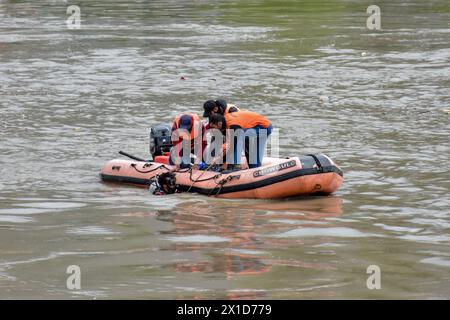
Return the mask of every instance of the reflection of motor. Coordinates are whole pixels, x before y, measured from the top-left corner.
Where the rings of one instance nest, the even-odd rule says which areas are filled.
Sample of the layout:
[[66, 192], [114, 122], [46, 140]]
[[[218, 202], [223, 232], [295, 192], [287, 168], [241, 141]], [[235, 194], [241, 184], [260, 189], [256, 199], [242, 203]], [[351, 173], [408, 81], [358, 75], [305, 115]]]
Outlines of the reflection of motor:
[[153, 158], [156, 156], [162, 155], [167, 152], [170, 152], [170, 148], [172, 147], [171, 136], [171, 129], [170, 125], [163, 124], [159, 124], [151, 128], [150, 137], [150, 152]]

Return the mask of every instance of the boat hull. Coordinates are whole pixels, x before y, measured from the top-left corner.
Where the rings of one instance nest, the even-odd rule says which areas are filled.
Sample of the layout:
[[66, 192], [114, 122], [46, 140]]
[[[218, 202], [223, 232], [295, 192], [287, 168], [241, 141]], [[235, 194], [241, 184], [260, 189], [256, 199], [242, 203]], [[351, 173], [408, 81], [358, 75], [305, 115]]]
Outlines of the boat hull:
[[[215, 197], [229, 198], [274, 199], [322, 194], [326, 195], [337, 191], [343, 183], [343, 174], [341, 169], [328, 157], [324, 155], [310, 155], [283, 159], [275, 158], [266, 158], [262, 167], [242, 170], [224, 174], [211, 171], [193, 170], [181, 170], [176, 173], [176, 180], [180, 190], [186, 192], [193, 192]], [[102, 180], [106, 182], [123, 183], [147, 187], [155, 176], [173, 169], [173, 167], [164, 163], [123, 160], [116, 159], [108, 162], [102, 167], [100, 175]]]

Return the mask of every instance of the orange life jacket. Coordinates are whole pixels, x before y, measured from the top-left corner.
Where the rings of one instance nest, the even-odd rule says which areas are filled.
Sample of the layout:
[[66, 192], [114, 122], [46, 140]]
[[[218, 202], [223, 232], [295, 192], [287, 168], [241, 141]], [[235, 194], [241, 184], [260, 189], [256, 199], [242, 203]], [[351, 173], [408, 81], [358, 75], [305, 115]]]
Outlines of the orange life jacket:
[[237, 112], [225, 114], [226, 123], [226, 127], [229, 128], [236, 125], [244, 129], [248, 129], [253, 128], [257, 126], [260, 126], [264, 128], [268, 128], [271, 123], [267, 118], [257, 113], [249, 111], [240, 111]]
[[185, 113], [177, 116], [174, 121], [173, 128], [174, 129], [176, 129], [180, 128], [180, 122], [181, 118], [183, 115], [187, 115], [191, 116], [192, 120], [192, 127], [190, 131], [190, 136], [192, 141], [193, 140], [197, 137], [202, 134], [202, 127], [200, 118], [198, 115], [190, 113]]

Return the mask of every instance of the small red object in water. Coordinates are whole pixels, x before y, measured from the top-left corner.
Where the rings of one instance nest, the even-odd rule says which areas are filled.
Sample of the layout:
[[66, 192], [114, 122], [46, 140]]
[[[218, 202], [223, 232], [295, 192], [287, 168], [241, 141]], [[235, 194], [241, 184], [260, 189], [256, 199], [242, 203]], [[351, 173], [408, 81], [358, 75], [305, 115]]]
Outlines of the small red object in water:
[[183, 76], [182, 75], [180, 79], [183, 80], [187, 80], [187, 78]]

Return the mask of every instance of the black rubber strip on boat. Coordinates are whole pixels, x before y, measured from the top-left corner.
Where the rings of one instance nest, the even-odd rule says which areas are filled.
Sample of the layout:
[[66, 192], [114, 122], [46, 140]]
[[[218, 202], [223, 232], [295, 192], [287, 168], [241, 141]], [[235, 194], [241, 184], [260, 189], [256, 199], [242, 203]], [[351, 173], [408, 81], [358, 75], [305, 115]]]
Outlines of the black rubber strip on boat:
[[[316, 168], [312, 168], [300, 169], [276, 176], [267, 178], [263, 180], [248, 183], [240, 185], [222, 187], [220, 194], [244, 191], [255, 189], [267, 186], [272, 184], [307, 175], [321, 174], [326, 173], [336, 173], [341, 176], [343, 176], [343, 172], [335, 166], [322, 167], [321, 171]], [[132, 184], [149, 185], [149, 179], [145, 179], [130, 177], [101, 174], [102, 180], [106, 182], [118, 182]], [[180, 185], [181, 191], [188, 191], [203, 194], [213, 194], [214, 190], [218, 190], [218, 188], [213, 189], [209, 188], [200, 188], [200, 187]]]
[[317, 166], [317, 168], [319, 172], [323, 172], [323, 167], [320, 161], [316, 155], [312, 154], [308, 154], [307, 156], [309, 156], [313, 158]]

